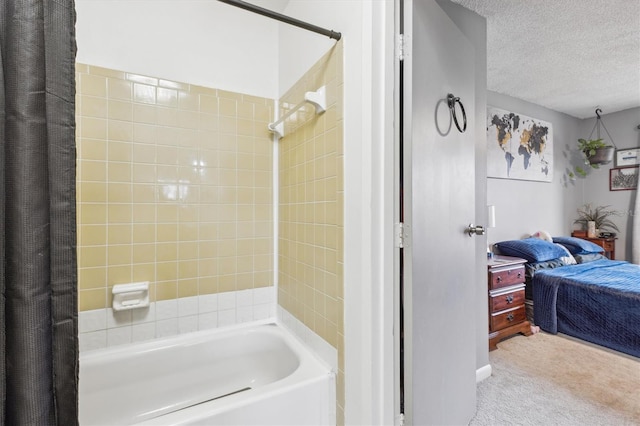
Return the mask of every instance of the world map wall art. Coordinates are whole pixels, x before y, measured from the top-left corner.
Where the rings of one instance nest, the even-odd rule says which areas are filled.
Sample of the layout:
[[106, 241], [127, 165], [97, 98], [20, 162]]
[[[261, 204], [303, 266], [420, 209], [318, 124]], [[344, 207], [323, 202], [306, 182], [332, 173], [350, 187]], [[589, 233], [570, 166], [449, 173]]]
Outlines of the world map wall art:
[[493, 107], [487, 107], [487, 177], [551, 182], [553, 177], [553, 140], [551, 123], [536, 119], [520, 114], [507, 111]]

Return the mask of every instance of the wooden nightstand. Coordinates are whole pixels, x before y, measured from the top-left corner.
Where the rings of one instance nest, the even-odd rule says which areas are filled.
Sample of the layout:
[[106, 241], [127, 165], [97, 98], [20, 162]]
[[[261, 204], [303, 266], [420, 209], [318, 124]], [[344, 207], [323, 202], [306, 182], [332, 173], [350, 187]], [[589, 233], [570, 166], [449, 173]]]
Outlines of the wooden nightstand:
[[591, 238], [587, 237], [581, 232], [572, 232], [572, 236], [575, 237], [587, 240], [603, 248], [604, 250], [604, 255], [610, 259], [615, 261], [615, 242], [616, 238], [614, 237], [600, 238], [602, 237], [595, 238]]
[[532, 335], [530, 322], [526, 320], [525, 303], [525, 271], [524, 267], [525, 259], [503, 256], [496, 256], [488, 260], [489, 319], [489, 350], [495, 350], [499, 341], [520, 332], [526, 336]]

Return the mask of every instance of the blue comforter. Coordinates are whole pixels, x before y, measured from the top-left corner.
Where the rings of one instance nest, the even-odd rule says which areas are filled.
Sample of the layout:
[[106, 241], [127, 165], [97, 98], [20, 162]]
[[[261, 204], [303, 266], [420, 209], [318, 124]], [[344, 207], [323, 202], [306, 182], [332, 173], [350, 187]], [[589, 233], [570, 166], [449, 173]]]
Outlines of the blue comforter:
[[534, 322], [544, 330], [554, 334], [559, 332], [604, 346], [629, 354], [640, 357], [640, 266], [625, 262], [602, 259], [588, 263], [564, 266], [553, 269], [538, 271], [533, 278]]

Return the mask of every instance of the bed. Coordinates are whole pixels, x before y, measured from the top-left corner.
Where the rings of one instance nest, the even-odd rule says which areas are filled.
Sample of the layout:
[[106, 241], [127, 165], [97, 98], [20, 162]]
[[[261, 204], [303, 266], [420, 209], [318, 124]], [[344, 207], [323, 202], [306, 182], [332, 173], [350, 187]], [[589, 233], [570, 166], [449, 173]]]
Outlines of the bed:
[[[498, 251], [502, 254], [527, 258], [525, 296], [533, 307], [533, 323], [551, 334], [561, 333], [616, 350], [640, 358], [640, 266], [622, 261], [611, 261], [600, 254], [601, 248], [587, 241], [571, 237], [557, 237], [550, 242], [533, 238], [497, 243]], [[567, 257], [567, 251], [573, 261]]]

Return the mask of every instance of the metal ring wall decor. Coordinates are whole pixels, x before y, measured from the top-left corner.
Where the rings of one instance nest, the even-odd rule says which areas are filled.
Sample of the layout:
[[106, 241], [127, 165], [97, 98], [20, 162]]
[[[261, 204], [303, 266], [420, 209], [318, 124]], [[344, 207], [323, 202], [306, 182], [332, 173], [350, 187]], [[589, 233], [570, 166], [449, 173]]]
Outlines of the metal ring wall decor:
[[[464, 133], [467, 128], [467, 122], [466, 113], [463, 105], [459, 97], [455, 97], [453, 94], [449, 93], [447, 96], [447, 103], [454, 121], [455, 125], [460, 133]], [[455, 108], [456, 103], [458, 104], [462, 113], [463, 121], [463, 128], [460, 127], [457, 116]]]

